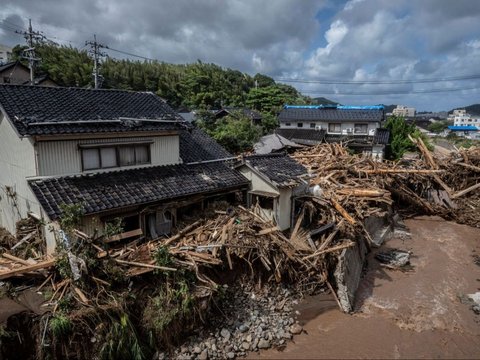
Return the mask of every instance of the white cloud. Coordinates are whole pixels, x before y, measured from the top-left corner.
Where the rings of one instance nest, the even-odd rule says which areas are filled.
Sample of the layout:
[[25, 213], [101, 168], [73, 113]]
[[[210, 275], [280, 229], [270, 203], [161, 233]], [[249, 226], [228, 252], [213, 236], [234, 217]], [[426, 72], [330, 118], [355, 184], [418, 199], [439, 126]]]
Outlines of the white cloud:
[[[228, 0], [145, 0], [138, 2], [127, 0], [3, 0], [0, 10], [0, 18], [24, 27], [28, 17], [32, 17], [34, 27], [60, 39], [72, 40], [74, 45], [80, 47], [96, 32], [100, 41], [114, 48], [174, 63], [194, 62], [198, 59], [251, 73], [260, 72], [275, 76], [315, 79], [320, 78], [364, 81], [446, 77], [458, 75], [477, 74], [480, 68], [480, 28], [477, 21], [480, 16], [480, 2], [471, 0], [394, 0], [356, 0], [346, 1], [338, 7], [339, 11], [326, 21], [322, 9], [336, 3], [329, 0]], [[329, 97], [329, 92], [336, 92], [338, 101], [360, 103], [398, 102], [424, 109], [449, 108], [479, 102], [477, 90], [429, 94], [369, 96], [344, 96], [339, 94], [347, 92], [418, 90], [438, 88], [480, 87], [478, 80], [460, 82], [426, 83], [403, 85], [393, 84], [352, 86], [344, 85], [300, 84], [297, 88]], [[12, 44], [25, 41], [8, 26], [0, 26], [0, 43]], [[315, 42], [319, 39], [325, 39], [321, 46]]]

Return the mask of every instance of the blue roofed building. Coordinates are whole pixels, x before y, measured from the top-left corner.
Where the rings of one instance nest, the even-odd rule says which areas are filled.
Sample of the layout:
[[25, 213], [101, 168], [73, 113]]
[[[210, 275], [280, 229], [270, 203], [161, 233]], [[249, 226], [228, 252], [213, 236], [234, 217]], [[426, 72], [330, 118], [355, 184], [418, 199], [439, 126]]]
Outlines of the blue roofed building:
[[385, 145], [389, 142], [389, 131], [382, 128], [385, 117], [384, 105], [358, 106], [334, 105], [285, 105], [278, 117], [279, 127], [275, 133], [299, 144], [308, 145], [313, 145], [324, 142], [346, 142], [349, 147], [358, 152], [370, 154], [374, 159], [383, 160]]

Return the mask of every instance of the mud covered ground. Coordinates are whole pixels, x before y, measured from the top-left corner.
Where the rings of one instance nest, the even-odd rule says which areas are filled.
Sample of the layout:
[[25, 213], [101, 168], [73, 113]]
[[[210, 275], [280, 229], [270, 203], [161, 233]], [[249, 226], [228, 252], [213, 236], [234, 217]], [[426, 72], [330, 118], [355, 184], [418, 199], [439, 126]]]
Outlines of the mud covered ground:
[[421, 217], [405, 221], [411, 233], [411, 238], [394, 237], [380, 249], [396, 248], [412, 251], [411, 263], [413, 268], [407, 272], [395, 271], [383, 268], [374, 258], [375, 251], [369, 255], [368, 268], [357, 293], [356, 312], [352, 315], [342, 314], [332, 299], [321, 297], [310, 298], [303, 302], [298, 309], [305, 333], [296, 337], [282, 351], [272, 350], [250, 354], [249, 358], [396, 358], [480, 358], [480, 315], [476, 315], [465, 300], [465, 295], [480, 291], [480, 266], [474, 262], [480, 254], [480, 229], [457, 224], [433, 217]]

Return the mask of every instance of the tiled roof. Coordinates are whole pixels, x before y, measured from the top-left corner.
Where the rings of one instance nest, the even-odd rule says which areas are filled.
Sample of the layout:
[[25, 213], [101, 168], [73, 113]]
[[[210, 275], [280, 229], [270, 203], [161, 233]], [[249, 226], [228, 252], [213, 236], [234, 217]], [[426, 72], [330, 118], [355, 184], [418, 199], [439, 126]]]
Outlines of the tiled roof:
[[276, 133], [267, 135], [260, 138], [258, 142], [254, 145], [254, 149], [255, 153], [260, 155], [264, 154], [268, 154], [274, 152], [287, 148], [299, 148], [303, 147], [303, 146], [293, 142], [282, 136]]
[[390, 131], [387, 129], [381, 128], [377, 128], [373, 139], [373, 143], [376, 144], [388, 144], [390, 136]]
[[326, 134], [326, 130], [303, 129], [293, 128], [289, 129], [285, 128], [279, 128], [275, 130], [275, 133], [280, 135], [294, 142], [301, 144], [308, 145], [312, 145], [320, 143], [323, 141]]
[[18, 65], [24, 67], [21, 63], [17, 61], [12, 61], [14, 62], [9, 62], [2, 65], [0, 65], [0, 72], [7, 70], [10, 68], [15, 67], [13, 66], [20, 64]]
[[[179, 123], [184, 120], [160, 98], [153, 93], [145, 92], [135, 92], [119, 90], [112, 90], [16, 85], [0, 85], [0, 104], [20, 134], [26, 135], [107, 132], [142, 131], [152, 131], [177, 128]], [[139, 121], [123, 120], [119, 118], [150, 119], [163, 120], [168, 122]]]
[[323, 109], [299, 108], [283, 108], [277, 119], [281, 122], [296, 121], [324, 121], [335, 122], [350, 121], [373, 122], [383, 121], [384, 115], [383, 110], [369, 110], [363, 109], [359, 110], [355, 109], [331, 109], [327, 108]]
[[205, 161], [232, 157], [232, 155], [214, 140], [200, 129], [189, 125], [189, 130], [182, 130], [180, 133], [180, 156], [184, 163], [188, 163], [201, 161]]
[[269, 154], [267, 155], [256, 155], [245, 157], [244, 161], [264, 175], [275, 184], [280, 187], [296, 186], [299, 182], [299, 176], [308, 174], [308, 170], [292, 158], [285, 154]]
[[61, 217], [60, 205], [82, 203], [86, 214], [91, 214], [131, 206], [141, 205], [175, 199], [196, 194], [213, 192], [233, 188], [237, 188], [248, 184], [248, 180], [238, 172], [221, 163], [208, 163], [210, 164], [187, 165], [183, 164], [116, 171], [110, 172], [53, 178], [41, 180], [30, 180], [29, 184], [41, 205], [51, 219], [56, 219]]

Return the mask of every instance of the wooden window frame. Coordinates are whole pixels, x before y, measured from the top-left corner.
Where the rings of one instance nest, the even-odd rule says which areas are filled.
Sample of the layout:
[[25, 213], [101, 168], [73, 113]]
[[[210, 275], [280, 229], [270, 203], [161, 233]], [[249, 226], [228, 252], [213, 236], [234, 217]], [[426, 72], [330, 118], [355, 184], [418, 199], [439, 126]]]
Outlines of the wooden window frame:
[[[340, 123], [328, 123], [328, 132], [331, 133], [340, 133], [342, 132], [341, 125]], [[338, 125], [339, 129], [338, 131], [333, 130], [332, 132], [331, 127], [337, 127]]]
[[[92, 145], [88, 144], [79, 146], [81, 154], [81, 161], [82, 171], [90, 171], [97, 170], [118, 168], [134, 166], [141, 165], [146, 165], [151, 164], [151, 142], [145, 142], [141, 143], [132, 143], [118, 144], [118, 143], [114, 145], [106, 143], [107, 144], [100, 144]], [[83, 150], [96, 150], [99, 159], [99, 163], [100, 167], [94, 168], [85, 169], [84, 163], [84, 159]], [[116, 166], [102, 166], [101, 148], [115, 148]], [[134, 164], [128, 165], [121, 165], [120, 161], [119, 148], [128, 147], [133, 148], [134, 156]], [[141, 146], [147, 148], [147, 161], [143, 162], [137, 162], [137, 152], [136, 148]]]
[[[359, 134], [364, 135], [368, 134], [368, 124], [360, 123], [355, 123], [354, 126], [354, 134]], [[365, 131], [357, 131], [357, 126], [367, 127]]]

